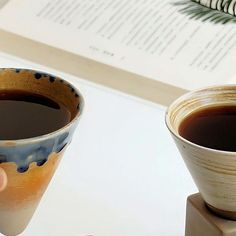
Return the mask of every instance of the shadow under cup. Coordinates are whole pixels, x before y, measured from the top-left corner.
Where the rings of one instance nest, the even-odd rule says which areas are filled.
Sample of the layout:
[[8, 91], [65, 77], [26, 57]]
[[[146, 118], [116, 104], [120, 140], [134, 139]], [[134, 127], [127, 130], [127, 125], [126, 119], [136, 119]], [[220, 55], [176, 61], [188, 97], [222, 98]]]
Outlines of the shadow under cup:
[[20, 233], [24, 230], [31, 218], [58, 165], [65, 149], [71, 140], [81, 114], [83, 105], [83, 100], [78, 90], [68, 83], [60, 78], [42, 72], [25, 69], [0, 69], [0, 90], [19, 90], [41, 95], [59, 103], [64, 105], [68, 109], [72, 116], [71, 121], [63, 127], [50, 133], [41, 136], [24, 139], [14, 140], [0, 140], [0, 167], [4, 169], [8, 178], [8, 183], [6, 189], [0, 193], [0, 232], [6, 235], [16, 235]]
[[236, 86], [232, 85], [220, 86], [211, 87], [187, 93], [172, 103], [167, 110], [166, 115], [166, 124], [181, 154], [188, 169], [204, 200], [209, 208], [215, 213], [225, 218], [236, 220], [236, 152], [223, 151], [207, 148], [193, 143], [180, 136], [179, 129], [181, 122], [190, 114], [204, 108], [220, 106], [236, 106]]

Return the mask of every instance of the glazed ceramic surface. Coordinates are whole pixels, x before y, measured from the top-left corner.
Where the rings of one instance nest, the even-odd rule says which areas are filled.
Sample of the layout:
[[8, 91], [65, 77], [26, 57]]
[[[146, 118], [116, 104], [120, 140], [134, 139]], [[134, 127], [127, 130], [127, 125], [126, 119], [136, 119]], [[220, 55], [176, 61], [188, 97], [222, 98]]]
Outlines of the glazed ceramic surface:
[[0, 166], [6, 171], [8, 179], [7, 187], [0, 195], [0, 232], [9, 235], [16, 235], [24, 230], [32, 216], [43, 194], [55, 171], [65, 149], [71, 140], [81, 114], [83, 105], [83, 100], [78, 90], [65, 81], [54, 76], [41, 72], [25, 69], [0, 69], [0, 90], [5, 89], [21, 90], [45, 96], [66, 106], [72, 114], [72, 121], [60, 129], [48, 134], [32, 138], [16, 140], [0, 140]]
[[236, 152], [220, 151], [200, 146], [188, 141], [179, 135], [178, 130], [180, 124], [186, 116], [202, 108], [218, 106], [236, 105], [236, 86], [227, 86], [211, 87], [188, 93], [181, 97], [171, 104], [166, 113], [166, 123], [185, 162], [202, 196], [209, 207], [218, 214], [231, 219], [236, 219]]

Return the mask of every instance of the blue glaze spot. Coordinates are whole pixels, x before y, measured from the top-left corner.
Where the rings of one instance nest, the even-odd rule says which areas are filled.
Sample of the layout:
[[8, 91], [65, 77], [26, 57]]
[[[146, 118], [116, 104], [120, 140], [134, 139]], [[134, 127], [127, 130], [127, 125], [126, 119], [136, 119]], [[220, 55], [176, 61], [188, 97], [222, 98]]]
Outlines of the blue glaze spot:
[[71, 87], [71, 91], [73, 94], [75, 90], [73, 90], [75, 89]]
[[5, 155], [0, 155], [0, 163], [6, 162], [7, 158]]
[[18, 73], [22, 70], [19, 69], [16, 69], [15, 72]]
[[37, 161], [37, 166], [41, 166], [47, 161], [46, 157], [45, 159]]
[[55, 152], [59, 153], [67, 144], [68, 142], [68, 138], [69, 134], [68, 132], [63, 134], [62, 134], [58, 140], [57, 146], [55, 150]]
[[57, 153], [61, 152], [65, 147], [67, 144], [66, 142], [62, 147], [57, 150]]
[[23, 167], [18, 167], [17, 170], [19, 173], [22, 173], [27, 171], [29, 167], [27, 166], [21, 166]]
[[39, 79], [43, 76], [39, 73], [35, 73], [34, 77], [35, 75], [35, 79]]
[[73, 87], [69, 84], [67, 84], [67, 86], [72, 92]]
[[79, 96], [76, 92], [75, 97], [79, 97]]
[[78, 111], [80, 108], [80, 104], [78, 104], [76, 108], [77, 108]]
[[52, 76], [49, 76], [49, 81], [53, 83], [54, 82], [56, 78]]

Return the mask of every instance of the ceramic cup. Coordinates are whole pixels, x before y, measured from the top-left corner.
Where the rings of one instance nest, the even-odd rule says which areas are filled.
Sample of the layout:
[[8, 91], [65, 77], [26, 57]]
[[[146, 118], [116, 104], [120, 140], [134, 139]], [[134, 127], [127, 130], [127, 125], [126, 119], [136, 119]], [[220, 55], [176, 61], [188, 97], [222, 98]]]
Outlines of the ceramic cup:
[[72, 115], [72, 121], [63, 127], [51, 133], [44, 135], [25, 139], [13, 140], [0, 140], [0, 167], [4, 169], [8, 178], [8, 183], [6, 189], [0, 193], [0, 232], [6, 235], [14, 236], [20, 233], [24, 230], [31, 218], [57, 167], [65, 149], [71, 141], [72, 137], [81, 115], [83, 104], [83, 100], [78, 90], [67, 82], [55, 76], [37, 71], [25, 69], [11, 69], [0, 69], [0, 89], [22, 90], [48, 97], [55, 101], [65, 105]]
[[220, 151], [200, 146], [189, 141], [180, 136], [178, 129], [184, 118], [190, 114], [200, 109], [209, 107], [226, 105], [236, 105], [236, 85], [224, 86], [210, 87], [188, 93], [179, 98], [170, 105], [166, 113], [166, 124], [173, 137], [176, 144], [184, 160], [187, 167], [208, 207], [215, 213], [223, 217], [236, 220], [236, 152]]

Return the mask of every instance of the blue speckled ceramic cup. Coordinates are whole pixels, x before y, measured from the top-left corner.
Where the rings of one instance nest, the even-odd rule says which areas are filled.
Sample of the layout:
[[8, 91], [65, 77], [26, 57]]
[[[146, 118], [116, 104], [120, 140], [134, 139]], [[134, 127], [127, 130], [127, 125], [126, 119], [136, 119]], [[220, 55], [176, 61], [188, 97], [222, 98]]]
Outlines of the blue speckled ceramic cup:
[[72, 115], [72, 119], [70, 123], [59, 129], [51, 133], [44, 135], [25, 139], [13, 140], [0, 140], [0, 165], [6, 172], [8, 179], [8, 183], [6, 189], [0, 193], [0, 232], [7, 235], [16, 235], [24, 230], [31, 218], [36, 208], [54, 173], [65, 149], [70, 142], [82, 112], [83, 104], [83, 100], [81, 95], [77, 89], [64, 80], [55, 76], [42, 72], [26, 69], [0, 69], [0, 90], [21, 90], [36, 94], [45, 96], [63, 105], [69, 110]]

